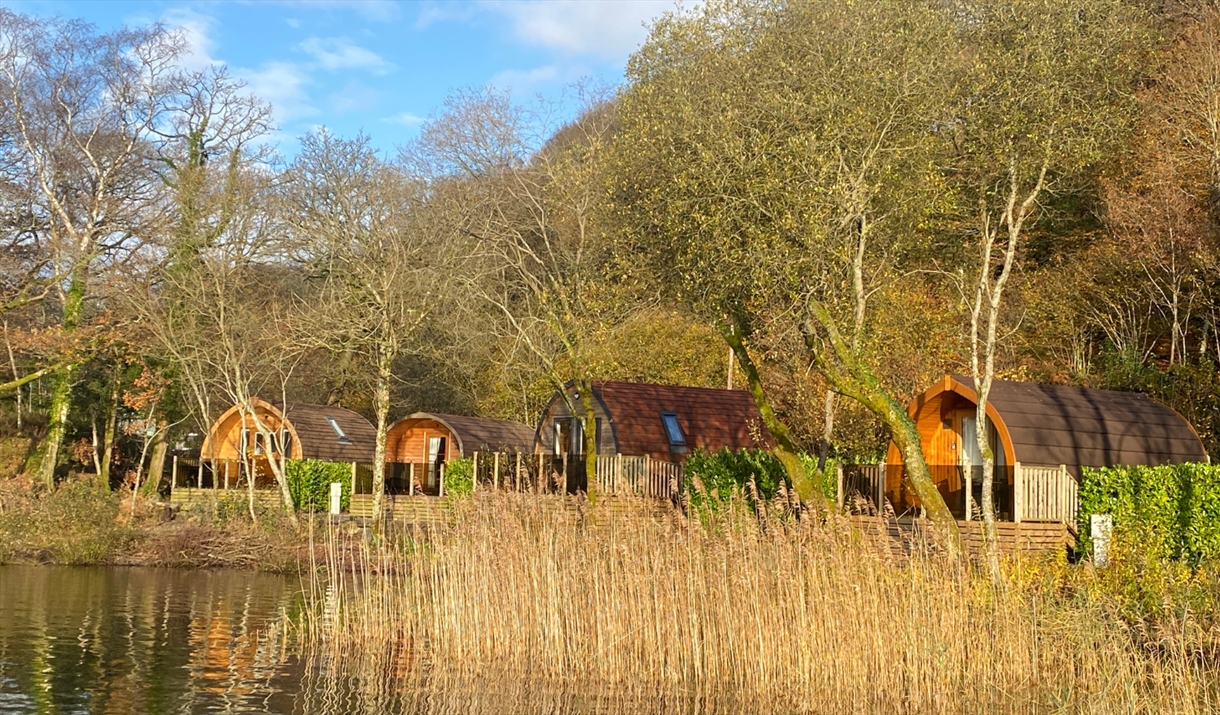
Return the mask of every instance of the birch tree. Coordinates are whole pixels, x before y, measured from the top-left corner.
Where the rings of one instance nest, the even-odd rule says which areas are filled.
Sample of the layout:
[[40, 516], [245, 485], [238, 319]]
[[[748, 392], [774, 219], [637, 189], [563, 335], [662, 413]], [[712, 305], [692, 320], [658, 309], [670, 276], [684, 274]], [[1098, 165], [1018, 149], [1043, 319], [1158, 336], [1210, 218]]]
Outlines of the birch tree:
[[[6, 182], [31, 187], [31, 209], [45, 232], [53, 279], [45, 281], [60, 309], [59, 329], [71, 335], [86, 321], [86, 303], [94, 276], [105, 255], [128, 248], [155, 195], [146, 159], [146, 142], [165, 111], [164, 97], [175, 89], [178, 76], [176, 61], [184, 47], [180, 37], [157, 27], [97, 34], [83, 21], [40, 20], [0, 9], [0, 111], [12, 133], [2, 161]], [[70, 361], [54, 369], [49, 426], [38, 471], [42, 482], [53, 485], [71, 405], [76, 361]]]
[[994, 496], [995, 459], [987, 410], [993, 382], [1004, 295], [1032, 226], [1040, 216], [1046, 195], [1061, 187], [1069, 187], [1086, 170], [1118, 145], [1129, 128], [1141, 49], [1147, 45], [1146, 23], [1140, 12], [1122, 0], [1074, 0], [1068, 3], [1051, 0], [996, 1], [962, 4], [957, 14], [970, 20], [961, 27], [972, 57], [967, 92], [962, 98], [958, 145], [962, 150], [959, 178], [965, 183], [960, 194], [975, 199], [978, 248], [969, 331], [976, 394], [976, 442], [982, 458], [982, 507], [990, 571], [998, 577], [999, 569]]
[[464, 269], [460, 243], [450, 239], [429, 214], [422, 183], [377, 156], [364, 135], [347, 141], [319, 131], [305, 138], [300, 153], [284, 177], [282, 218], [294, 231], [294, 249], [318, 287], [300, 311], [301, 341], [310, 348], [351, 356], [355, 362], [366, 366], [375, 417], [376, 439], [373, 467], [373, 523], [380, 524], [385, 483], [386, 444], [396, 363], [406, 355], [428, 356], [429, 343], [422, 333], [432, 317], [451, 303], [455, 286]]
[[[939, 142], [932, 129], [947, 115], [955, 71], [949, 23], [934, 3], [838, 3], [809, 0], [796, 3], [715, 2], [692, 14], [667, 16], [628, 67], [633, 84], [622, 100], [618, 197], [628, 235], [641, 242], [624, 250], [641, 252], [660, 270], [659, 281], [718, 326], [735, 353], [799, 496], [812, 504], [821, 499], [823, 474], [805, 474], [787, 429], [771, 407], [750, 347], [762, 333], [798, 329], [810, 364], [838, 393], [858, 400], [887, 423], [904, 456], [908, 477], [955, 555], [960, 552], [956, 526], [928, 473], [914, 426], [903, 407], [874, 372], [866, 349], [870, 301], [914, 239], [920, 211], [935, 206], [938, 183], [934, 160]], [[833, 418], [833, 396], [827, 400], [827, 426]]]
[[456, 94], [448, 100], [445, 110], [427, 124], [408, 157], [426, 173], [439, 198], [458, 209], [451, 210], [479, 263], [467, 286], [476, 306], [491, 313], [481, 325], [501, 339], [509, 354], [522, 355], [539, 370], [564, 401], [571, 414], [581, 419], [588, 495], [594, 499], [598, 444], [588, 338], [594, 330], [623, 321], [632, 310], [606, 269], [610, 256], [601, 221], [604, 161], [614, 114], [599, 92], [579, 91], [580, 117], [563, 128], [553, 124], [546, 105], [515, 106], [507, 95], [491, 91]]

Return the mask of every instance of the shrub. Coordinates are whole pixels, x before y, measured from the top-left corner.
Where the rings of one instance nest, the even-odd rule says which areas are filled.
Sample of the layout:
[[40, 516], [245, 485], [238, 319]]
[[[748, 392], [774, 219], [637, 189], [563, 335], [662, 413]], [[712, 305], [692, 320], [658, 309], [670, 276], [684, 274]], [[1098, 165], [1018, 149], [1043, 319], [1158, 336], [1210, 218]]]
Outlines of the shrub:
[[60, 484], [54, 491], [11, 503], [0, 516], [0, 560], [35, 560], [66, 564], [88, 564], [109, 562], [132, 542], [134, 531], [120, 522], [121, 497], [92, 480], [70, 480]]
[[330, 483], [337, 482], [342, 485], [342, 510], [349, 509], [351, 490], [351, 464], [308, 459], [305, 460], [288, 460], [285, 467], [287, 480], [294, 503], [298, 511], [326, 512], [330, 507]]
[[1090, 517], [1094, 514], [1108, 514], [1113, 517], [1117, 537], [1155, 556], [1184, 561], [1192, 565], [1220, 558], [1220, 466], [1193, 463], [1154, 467], [1140, 466], [1084, 469], [1080, 491], [1079, 523], [1082, 549], [1091, 550]]
[[444, 464], [444, 487], [446, 495], [461, 496], [470, 494], [473, 489], [473, 460], [469, 458], [460, 458]]
[[[697, 449], [688, 457], [684, 471], [684, 488], [690, 496], [691, 504], [697, 507], [728, 500], [735, 494], [745, 494], [752, 479], [759, 497], [766, 500], [773, 499], [782, 484], [786, 489], [791, 486], [784, 466], [771, 451], [746, 449], [735, 451], [725, 448], [714, 453]], [[824, 492], [827, 498], [833, 500], [837, 491], [837, 480], [830, 478], [824, 480]], [[817, 468], [817, 457], [801, 453], [800, 459], [808, 472], [812, 473]], [[828, 461], [826, 471], [829, 476], [835, 474], [835, 461]]]

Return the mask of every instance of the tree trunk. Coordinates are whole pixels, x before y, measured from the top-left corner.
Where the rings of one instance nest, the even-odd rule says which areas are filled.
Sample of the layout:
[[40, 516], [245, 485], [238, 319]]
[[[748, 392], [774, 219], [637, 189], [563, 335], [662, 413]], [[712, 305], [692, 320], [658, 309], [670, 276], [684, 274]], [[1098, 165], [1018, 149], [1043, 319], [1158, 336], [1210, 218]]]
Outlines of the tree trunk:
[[579, 378], [576, 382], [583, 411], [586, 477], [586, 494], [590, 505], [596, 504], [597, 493], [596, 474], [598, 455], [597, 430], [592, 387], [591, 381]]
[[153, 443], [153, 447], [149, 462], [148, 480], [154, 480], [155, 488], [158, 493], [168, 491], [168, 486], [164, 473], [165, 462], [168, 451], [168, 426], [164, 422], [158, 425], [158, 431]]
[[823, 492], [823, 474], [816, 473], [809, 475], [806, 471], [786, 425], [776, 415], [766, 396], [758, 370], [741, 337], [741, 330], [721, 324], [719, 328], [723, 338], [734, 351], [739, 367], [747, 379], [747, 386], [762, 417], [763, 423], [776, 442], [775, 454], [784, 466], [795, 491], [803, 503], [809, 504], [814, 503], [826, 507], [830, 505]]
[[107, 489], [111, 488], [110, 481], [110, 469], [113, 459], [113, 451], [115, 440], [119, 402], [119, 383], [118, 366], [116, 365], [112, 383], [105, 426], [104, 426], [101, 464], [99, 472], [99, 480]]
[[[982, 507], [988, 567], [993, 582], [998, 583], [1000, 578], [998, 539], [994, 500], [994, 453], [989, 439], [990, 427], [986, 413], [992, 376], [988, 374], [981, 385], [976, 382], [976, 388], [978, 400], [976, 406], [976, 440], [982, 459]], [[972, 465], [967, 468], [973, 469]]]
[[[60, 448], [66, 432], [70, 411], [75, 369], [75, 365], [69, 364], [60, 368], [56, 373], [50, 409], [50, 419], [44, 443], [42, 458], [39, 470], [39, 478], [49, 487], [54, 487], [56, 469], [58, 465]], [[83, 311], [86, 276], [86, 267], [82, 265], [73, 271], [69, 287], [64, 297], [62, 327], [67, 334], [73, 332], [79, 324]]]
[[385, 483], [386, 448], [388, 428], [388, 415], [392, 374], [390, 368], [391, 361], [383, 361], [379, 368], [378, 380], [375, 390], [376, 434], [374, 458], [372, 468], [372, 517], [374, 530], [380, 530], [382, 521], [382, 508]]

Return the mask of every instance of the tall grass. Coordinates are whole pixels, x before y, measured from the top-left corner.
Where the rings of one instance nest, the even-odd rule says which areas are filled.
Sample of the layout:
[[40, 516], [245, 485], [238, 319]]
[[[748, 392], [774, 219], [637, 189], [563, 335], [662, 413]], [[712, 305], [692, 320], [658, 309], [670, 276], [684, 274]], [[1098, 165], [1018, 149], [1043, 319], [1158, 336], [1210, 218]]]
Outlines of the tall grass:
[[[657, 703], [663, 697], [713, 712], [719, 702], [753, 703], [762, 708], [827, 713], [1096, 712], [1213, 713], [1219, 704], [1220, 632], [1187, 609], [1166, 609], [1156, 620], [1125, 618], [1089, 570], [1051, 561], [1010, 561], [1001, 587], [923, 554], [896, 563], [842, 523], [821, 524], [764, 509], [759, 519], [741, 507], [696, 520], [639, 506], [572, 513], [534, 497], [504, 495], [473, 499], [443, 524], [390, 535], [376, 547], [331, 536], [330, 562], [317, 570], [301, 629], [306, 652], [325, 658], [330, 673], [357, 674], [371, 705], [414, 687], [437, 689], [440, 683], [500, 683], [512, 693], [539, 682], [560, 692], [593, 689], [633, 701]], [[509, 712], [512, 697], [493, 698], [490, 711]]]

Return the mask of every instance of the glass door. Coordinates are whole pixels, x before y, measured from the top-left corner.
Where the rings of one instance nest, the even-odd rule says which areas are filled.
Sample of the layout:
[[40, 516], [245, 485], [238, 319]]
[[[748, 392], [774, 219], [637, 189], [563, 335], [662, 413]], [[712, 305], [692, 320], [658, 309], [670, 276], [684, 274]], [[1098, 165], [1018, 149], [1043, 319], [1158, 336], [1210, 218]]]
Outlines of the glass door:
[[427, 443], [427, 487], [428, 493], [437, 493], [440, 475], [445, 461], [445, 438], [440, 436], [430, 436]]

